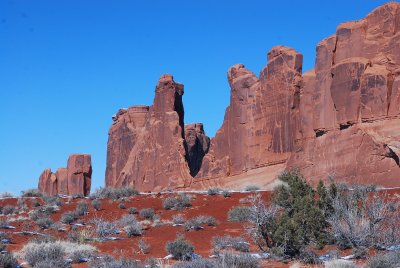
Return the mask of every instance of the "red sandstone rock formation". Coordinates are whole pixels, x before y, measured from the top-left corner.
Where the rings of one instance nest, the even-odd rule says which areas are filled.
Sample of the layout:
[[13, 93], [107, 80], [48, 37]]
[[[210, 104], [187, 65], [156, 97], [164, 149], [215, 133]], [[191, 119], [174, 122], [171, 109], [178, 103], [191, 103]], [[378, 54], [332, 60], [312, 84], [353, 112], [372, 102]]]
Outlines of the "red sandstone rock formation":
[[231, 99], [222, 125], [209, 145], [203, 130], [195, 125], [184, 126], [182, 98], [183, 86], [174, 82], [170, 75], [163, 76], [157, 85], [154, 105], [150, 107], [133, 107], [119, 112], [115, 118], [109, 134], [106, 186], [131, 185], [140, 190], [156, 190], [181, 187], [204, 188], [214, 185], [239, 188], [246, 184], [256, 183], [266, 188], [271, 187], [275, 176], [285, 169], [298, 167], [306, 177], [315, 182], [330, 176], [338, 180], [360, 183], [373, 183], [384, 186], [400, 186], [400, 3], [388, 3], [374, 10], [364, 19], [339, 25], [335, 34], [318, 44], [315, 68], [302, 75], [302, 55], [290, 48], [279, 46], [272, 48], [268, 55], [268, 62], [261, 72], [259, 78], [241, 64], [235, 65], [228, 70], [228, 78], [231, 88]]
[[74, 154], [69, 156], [67, 168], [61, 168], [57, 169], [56, 173], [52, 173], [50, 169], [44, 170], [39, 179], [38, 188], [40, 192], [50, 195], [62, 194], [67, 195], [80, 195], [87, 196], [90, 194], [91, 180], [92, 169], [91, 162], [91, 156], [87, 154]]

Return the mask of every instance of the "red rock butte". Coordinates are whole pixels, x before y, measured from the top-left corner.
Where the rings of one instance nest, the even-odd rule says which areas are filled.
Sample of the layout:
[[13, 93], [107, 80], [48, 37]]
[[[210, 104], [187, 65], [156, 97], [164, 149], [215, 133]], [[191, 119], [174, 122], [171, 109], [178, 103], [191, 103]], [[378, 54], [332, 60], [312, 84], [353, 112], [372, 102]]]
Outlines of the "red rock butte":
[[38, 188], [40, 192], [45, 193], [49, 195], [54, 195], [58, 194], [74, 196], [75, 195], [88, 196], [90, 193], [92, 169], [91, 160], [91, 155], [85, 154], [73, 154], [69, 156], [67, 168], [58, 168], [56, 173], [52, 173], [51, 169], [45, 169], [40, 176], [39, 181]]
[[[162, 75], [156, 87], [153, 106], [136, 106], [120, 110], [113, 118], [114, 122], [110, 129], [107, 151], [106, 185], [111, 187], [130, 186], [142, 191], [152, 191], [187, 188], [197, 189], [215, 186], [240, 189], [247, 184], [256, 184], [266, 189], [272, 188], [276, 175], [287, 169], [298, 168], [306, 178], [314, 182], [330, 177], [338, 181], [365, 184], [373, 183], [385, 187], [400, 186], [400, 3], [391, 2], [375, 9], [365, 19], [339, 24], [335, 34], [321, 41], [317, 46], [315, 68], [302, 74], [302, 55], [293, 49], [282, 46], [273, 47], [268, 54], [268, 62], [258, 77], [241, 64], [235, 65], [228, 70], [228, 79], [231, 89], [230, 104], [227, 108], [222, 126], [211, 140], [207, 137], [201, 123], [184, 125], [183, 85], [174, 81], [172, 75]], [[50, 186], [54, 178], [50, 176], [49, 182]]]

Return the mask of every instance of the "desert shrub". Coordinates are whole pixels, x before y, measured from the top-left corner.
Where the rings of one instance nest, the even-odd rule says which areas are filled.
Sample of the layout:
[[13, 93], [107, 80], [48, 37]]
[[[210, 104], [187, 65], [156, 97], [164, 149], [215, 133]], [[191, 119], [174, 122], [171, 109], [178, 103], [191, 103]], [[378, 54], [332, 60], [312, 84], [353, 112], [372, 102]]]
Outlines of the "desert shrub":
[[35, 221], [41, 218], [45, 217], [45, 215], [41, 210], [37, 209], [35, 210], [34, 210], [29, 213], [29, 218], [34, 221]]
[[141, 236], [143, 233], [142, 225], [138, 222], [136, 222], [125, 226], [124, 229], [128, 237], [137, 236]]
[[75, 230], [68, 232], [68, 241], [76, 243], [86, 243], [86, 242], [91, 240], [93, 236], [93, 232], [92, 230], [84, 229], [84, 230], [77, 231], [79, 230]]
[[143, 268], [145, 267], [141, 265], [136, 261], [135, 260], [123, 259], [117, 260], [110, 256], [106, 256], [106, 257], [99, 259], [95, 259], [88, 263], [88, 268]]
[[[23, 258], [30, 264], [34, 267], [41, 268], [40, 263], [48, 262], [52, 262], [59, 263], [64, 262], [64, 258], [70, 258], [74, 259], [78, 257], [81, 258], [88, 258], [92, 256], [97, 250], [92, 246], [84, 244], [78, 244], [65, 241], [53, 241], [47, 242], [41, 241], [43, 242], [30, 242], [24, 246], [22, 250], [21, 250]], [[55, 267], [60, 267], [58, 266], [52, 266]]]
[[130, 215], [124, 215], [120, 220], [119, 218], [118, 224], [123, 227], [129, 225], [135, 224], [137, 221], [136, 217], [134, 215], [128, 214]]
[[187, 231], [192, 230], [198, 230], [202, 229], [202, 225], [215, 226], [217, 225], [217, 222], [215, 218], [211, 216], [200, 215], [190, 219], [187, 221], [186, 222], [184, 226]]
[[172, 218], [172, 222], [175, 224], [184, 224], [186, 220], [182, 214], [176, 214], [178, 215], [174, 215]]
[[46, 203], [46, 205], [40, 208], [39, 211], [40, 211], [47, 215], [50, 215], [56, 212], [56, 206], [48, 205]]
[[34, 267], [41, 267], [36, 264], [41, 262], [58, 261], [63, 261], [64, 255], [65, 255], [65, 251], [61, 245], [53, 243], [29, 243], [23, 247], [23, 256], [24, 260]]
[[220, 193], [221, 189], [217, 188], [209, 188], [207, 192], [207, 194], [213, 196], [211, 195], [216, 195]]
[[95, 198], [92, 202], [92, 207], [97, 211], [101, 210], [101, 206], [102, 204], [100, 200], [96, 199]]
[[359, 266], [357, 266], [352, 262], [347, 260], [335, 259], [336, 260], [332, 260], [325, 262], [325, 268], [356, 268]]
[[245, 187], [245, 191], [250, 192], [256, 191], [260, 190], [260, 187], [256, 185], [248, 185]]
[[119, 231], [116, 224], [114, 222], [110, 222], [102, 219], [96, 219], [94, 222], [96, 228], [96, 232], [99, 237], [106, 237], [110, 235], [117, 234]]
[[168, 197], [164, 200], [163, 205], [164, 208], [168, 210], [171, 209], [178, 209], [178, 210], [193, 206], [192, 205], [191, 200], [191, 196], [185, 194], [181, 194], [176, 197]]
[[60, 198], [56, 196], [52, 196], [44, 195], [42, 198], [45, 203], [46, 204], [50, 206], [61, 206], [62, 204], [61, 200]]
[[128, 208], [128, 213], [131, 214], [137, 214], [138, 212], [136, 208], [135, 207], [132, 207]]
[[400, 202], [391, 198], [385, 193], [376, 193], [374, 187], [354, 186], [350, 189], [344, 185], [339, 185], [335, 195], [331, 199], [331, 203], [333, 210], [328, 219], [331, 226], [331, 234], [340, 248], [367, 247], [389, 245], [400, 243], [400, 231], [397, 225], [400, 219]]
[[36, 263], [36, 265], [32, 268], [56, 268], [54, 267], [61, 268], [72, 268], [72, 266], [68, 263], [63, 260], [43, 260]]
[[18, 264], [18, 262], [17, 260], [12, 253], [6, 253], [4, 254], [0, 254], [0, 267], [5, 268], [16, 268]]
[[231, 196], [231, 192], [227, 190], [223, 190], [221, 194], [223, 195], [221, 196], [224, 196], [226, 198]]
[[82, 216], [88, 213], [89, 209], [88, 204], [84, 201], [79, 201], [75, 210], [76, 215], [81, 216]]
[[300, 251], [299, 258], [303, 263], [308, 264], [318, 264], [322, 262], [319, 259], [319, 257], [315, 252], [308, 250], [303, 249]]
[[47, 229], [51, 227], [54, 223], [52, 220], [53, 219], [47, 218], [40, 218], [36, 220], [36, 224], [42, 229]]
[[28, 189], [24, 191], [22, 191], [22, 197], [41, 197], [44, 195], [37, 189]]
[[4, 193], [0, 193], [0, 198], [9, 198], [13, 197], [13, 194], [12, 194], [8, 192], [2, 192]]
[[372, 258], [368, 260], [368, 267], [371, 268], [395, 268], [399, 267], [400, 263], [400, 255], [398, 251], [394, 251], [392, 252], [379, 254]]
[[271, 198], [271, 204], [267, 205], [258, 194], [251, 197], [250, 227], [248, 230], [256, 244], [262, 249], [271, 248], [278, 248], [283, 249], [284, 256], [292, 257], [297, 256], [303, 248], [311, 243], [321, 246], [325, 244], [327, 235], [326, 229], [328, 226], [325, 215], [318, 202], [318, 194], [306, 181], [297, 170], [282, 173], [278, 178], [282, 182], [275, 190]]
[[163, 207], [168, 210], [173, 209], [175, 206], [176, 202], [176, 198], [171, 196], [169, 197], [167, 197], [163, 202]]
[[147, 243], [142, 239], [140, 239], [137, 244], [139, 249], [142, 254], [148, 254], [150, 252], [150, 248], [151, 248], [149, 244]]
[[[0, 244], [0, 255], [2, 252], [3, 251], [6, 249], [6, 245], [1, 243]], [[0, 267], [1, 267], [1, 266], [0, 265]]]
[[141, 209], [139, 215], [143, 218], [147, 219], [152, 220], [155, 214], [155, 212], [153, 208], [143, 208], [145, 209]]
[[95, 191], [91, 196], [92, 198], [103, 199], [108, 198], [116, 200], [121, 198], [126, 197], [134, 196], [139, 194], [139, 192], [132, 188], [127, 187], [121, 188], [111, 188], [107, 187], [105, 188], [100, 188]]
[[2, 214], [7, 215], [13, 214], [17, 211], [17, 207], [12, 205], [5, 205], [2, 209]]
[[69, 224], [70, 224], [77, 219], [77, 215], [73, 212], [66, 212], [61, 215], [61, 219], [60, 219], [62, 223]]
[[172, 255], [175, 260], [190, 260], [194, 251], [194, 246], [182, 236], [179, 236], [181, 237], [177, 237], [174, 241], [171, 241], [167, 242], [166, 249], [167, 252]]
[[123, 203], [119, 203], [118, 207], [121, 209], [126, 209], [126, 205]]
[[215, 253], [219, 253], [219, 251], [226, 249], [232, 249], [243, 252], [249, 252], [249, 244], [246, 240], [241, 237], [234, 237], [227, 235], [223, 236], [219, 236], [213, 237], [212, 242], [213, 249]]
[[195, 259], [189, 262], [185, 261], [177, 262], [171, 267], [176, 268], [219, 268], [217, 262], [214, 260], [199, 258], [200, 259]]
[[235, 254], [228, 252], [224, 252], [218, 259], [219, 267], [224, 267], [245, 268], [256, 268], [260, 267], [258, 262], [255, 258], [248, 254]]
[[237, 206], [239, 207], [234, 207], [229, 210], [228, 213], [228, 220], [234, 222], [245, 222], [249, 220], [250, 218], [251, 213], [251, 209], [250, 207], [242, 206]]

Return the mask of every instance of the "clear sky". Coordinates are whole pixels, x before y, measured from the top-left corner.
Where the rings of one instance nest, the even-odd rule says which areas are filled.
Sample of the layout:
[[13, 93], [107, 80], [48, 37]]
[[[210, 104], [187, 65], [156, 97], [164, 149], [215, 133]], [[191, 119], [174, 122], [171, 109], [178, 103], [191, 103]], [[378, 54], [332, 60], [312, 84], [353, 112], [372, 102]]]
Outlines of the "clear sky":
[[92, 189], [104, 185], [108, 129], [112, 122], [111, 117], [119, 108], [142, 104], [150, 105], [153, 101], [155, 84], [162, 74], [169, 73], [185, 85], [184, 105], [186, 123], [203, 122], [208, 135], [212, 137], [222, 123], [225, 110], [229, 102], [230, 91], [226, 78], [226, 72], [231, 65], [241, 63], [258, 75], [261, 69], [267, 62], [266, 55], [270, 48], [276, 45], [284, 45], [292, 47], [304, 55], [303, 72], [314, 66], [316, 43], [334, 33], [339, 22], [360, 19], [385, 1], [368, 0], [332, 1], [272, 1], [162, 0], [158, 1], [112, 0], [0, 0], [0, 192], [9, 191], [19, 195], [21, 190], [37, 187], [38, 178], [43, 169], [65, 167], [68, 155], [72, 153], [92, 153], [93, 175]]

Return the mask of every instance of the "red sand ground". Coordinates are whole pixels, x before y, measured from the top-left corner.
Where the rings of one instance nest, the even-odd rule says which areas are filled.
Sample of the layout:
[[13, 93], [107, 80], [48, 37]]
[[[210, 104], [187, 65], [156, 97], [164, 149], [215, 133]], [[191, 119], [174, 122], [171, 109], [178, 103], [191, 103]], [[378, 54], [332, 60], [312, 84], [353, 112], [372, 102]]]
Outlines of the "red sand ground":
[[[193, 196], [192, 207], [180, 211], [172, 210], [166, 210], [162, 207], [162, 203], [165, 198], [173, 194], [159, 194], [134, 196], [126, 199], [123, 203], [126, 205], [126, 209], [121, 209], [117, 206], [122, 202], [105, 199], [101, 200], [102, 210], [96, 211], [91, 205], [91, 199], [62, 199], [63, 204], [59, 210], [51, 216], [54, 221], [59, 221], [63, 213], [74, 210], [78, 202], [83, 200], [89, 204], [89, 215], [81, 216], [79, 220], [88, 224], [84, 227], [79, 227], [80, 229], [93, 228], [89, 222], [93, 219], [117, 220], [128, 213], [128, 208], [134, 207], [139, 210], [143, 208], [153, 208], [163, 221], [170, 221], [175, 214], [181, 214], [188, 218], [201, 215], [207, 215], [215, 217], [219, 223], [216, 227], [206, 226], [204, 230], [194, 231], [185, 231], [182, 226], [173, 227], [171, 223], [155, 227], [150, 226], [145, 231], [143, 236], [129, 238], [123, 233], [118, 236], [123, 240], [92, 243], [100, 253], [112, 255], [116, 257], [124, 257], [144, 260], [151, 257], [162, 258], [168, 255], [165, 249], [167, 241], [174, 240], [177, 234], [184, 234], [186, 238], [194, 244], [196, 253], [204, 257], [210, 256], [212, 252], [211, 242], [213, 237], [227, 235], [244, 237], [251, 245], [251, 252], [257, 252], [258, 249], [247, 235], [243, 223], [228, 222], [227, 213], [230, 208], [240, 205], [246, 205], [245, 201], [250, 193], [234, 193], [228, 198], [218, 195], [211, 196], [204, 194], [189, 193]], [[20, 231], [30, 225], [29, 230], [48, 234], [60, 239], [67, 239], [68, 232], [73, 228], [66, 224], [67, 232], [62, 232], [51, 230], [40, 230], [34, 221], [28, 220], [11, 222], [11, 224], [17, 228], [13, 230], [1, 230], [10, 234], [13, 244], [7, 245], [7, 250], [15, 252], [21, 249], [25, 243], [34, 238], [30, 235], [13, 234], [13, 232]], [[279, 268], [288, 267], [295, 262], [283, 263], [268, 259], [262, 261], [262, 267], [275, 267]], [[151, 245], [150, 253], [144, 255], [140, 253], [137, 244], [141, 238]], [[0, 207], [7, 204], [16, 205], [17, 198], [0, 199]], [[315, 251], [321, 255], [335, 248], [330, 245], [321, 250]], [[9, 215], [8, 218], [28, 217], [27, 211], [19, 214]], [[399, 196], [400, 190], [388, 190], [389, 194]], [[271, 192], [262, 192], [263, 198], [268, 199]], [[25, 197], [29, 210], [33, 210], [29, 199]], [[341, 252], [342, 256], [352, 254], [347, 251]], [[80, 264], [73, 267], [86, 267], [86, 264]], [[299, 267], [308, 267], [304, 264]], [[40, 203], [44, 202], [39, 197]], [[6, 217], [0, 215], [0, 219]]]

